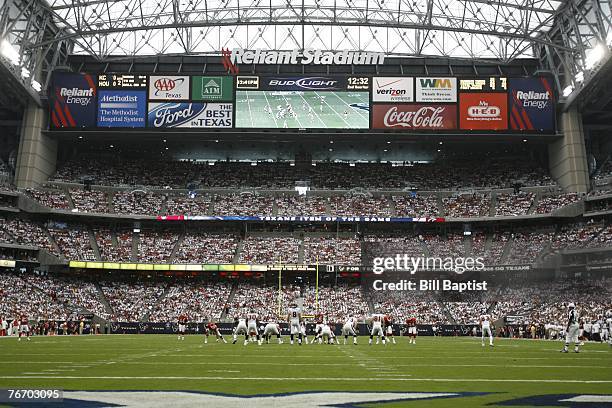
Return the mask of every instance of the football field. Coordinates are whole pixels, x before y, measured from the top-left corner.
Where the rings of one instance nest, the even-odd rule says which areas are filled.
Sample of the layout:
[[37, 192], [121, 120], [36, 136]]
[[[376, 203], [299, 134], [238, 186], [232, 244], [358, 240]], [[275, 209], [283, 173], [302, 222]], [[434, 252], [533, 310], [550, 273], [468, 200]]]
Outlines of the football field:
[[[369, 94], [365, 92], [328, 92], [306, 91], [244, 91], [237, 91], [236, 98], [236, 128], [280, 128], [309, 129], [325, 128], [348, 129], [369, 129]], [[291, 106], [294, 115], [287, 110], [287, 106]]]
[[248, 406], [352, 406], [417, 407], [425, 404], [429, 407], [530, 406], [574, 406], [555, 402], [562, 399], [598, 400], [599, 404], [582, 406], [609, 406], [612, 402], [612, 348], [606, 344], [586, 344], [580, 354], [562, 354], [560, 342], [497, 339], [495, 348], [481, 347], [480, 340], [466, 337], [454, 338], [419, 337], [416, 345], [409, 345], [406, 338], [399, 339], [398, 344], [368, 346], [366, 337], [359, 337], [359, 345], [295, 345], [270, 343], [261, 346], [237, 344], [203, 343], [203, 336], [191, 335], [181, 342], [173, 335], [116, 335], [112, 336], [71, 336], [35, 337], [29, 342], [8, 338], [0, 339], [3, 360], [0, 366], [0, 388], [59, 388], [67, 390], [63, 397], [79, 406], [106, 406], [110, 404], [134, 406], [212, 406], [217, 407]]

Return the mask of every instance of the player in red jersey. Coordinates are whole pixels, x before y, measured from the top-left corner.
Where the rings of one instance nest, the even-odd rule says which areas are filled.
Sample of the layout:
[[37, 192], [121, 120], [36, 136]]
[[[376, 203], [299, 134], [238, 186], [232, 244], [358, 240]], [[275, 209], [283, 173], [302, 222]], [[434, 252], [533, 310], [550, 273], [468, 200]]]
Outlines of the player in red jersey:
[[220, 339], [223, 343], [227, 343], [227, 342], [223, 337], [220, 332], [218, 327], [215, 322], [211, 321], [211, 322], [207, 323], [205, 327], [205, 344], [209, 343], [208, 342], [208, 336], [213, 334], [216, 338], [216, 340], [218, 343]]
[[406, 319], [407, 333], [408, 331], [409, 340], [409, 344], [416, 344], [417, 329], [416, 324], [416, 319], [415, 317], [411, 317]]
[[391, 339], [393, 344], [396, 344], [393, 331], [393, 320], [391, 316], [387, 314], [384, 318], [384, 325], [386, 333], [386, 337]]
[[188, 320], [187, 316], [183, 314], [178, 317], [178, 340], [184, 340], [185, 337], [184, 337]]
[[18, 341], [21, 341], [21, 337], [24, 335], [27, 336], [27, 340], [30, 341], [30, 335], [29, 320], [26, 314], [20, 316], [20, 325], [19, 336]]

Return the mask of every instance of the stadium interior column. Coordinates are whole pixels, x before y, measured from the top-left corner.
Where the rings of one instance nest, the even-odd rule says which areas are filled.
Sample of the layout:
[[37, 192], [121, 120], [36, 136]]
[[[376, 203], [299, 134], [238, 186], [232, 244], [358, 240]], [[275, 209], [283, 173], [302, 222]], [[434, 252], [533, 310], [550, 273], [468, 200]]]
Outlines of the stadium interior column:
[[47, 181], [48, 177], [55, 172], [56, 168], [57, 152], [57, 141], [47, 136], [42, 133], [47, 115], [46, 110], [31, 102], [25, 110], [22, 123], [16, 169], [15, 180], [15, 184], [20, 188], [25, 188], [37, 186]]
[[561, 128], [563, 137], [549, 145], [549, 167], [552, 177], [557, 180], [561, 187], [570, 192], [587, 192], [589, 187], [589, 179], [584, 134], [582, 123], [582, 116], [574, 106], [561, 114]]

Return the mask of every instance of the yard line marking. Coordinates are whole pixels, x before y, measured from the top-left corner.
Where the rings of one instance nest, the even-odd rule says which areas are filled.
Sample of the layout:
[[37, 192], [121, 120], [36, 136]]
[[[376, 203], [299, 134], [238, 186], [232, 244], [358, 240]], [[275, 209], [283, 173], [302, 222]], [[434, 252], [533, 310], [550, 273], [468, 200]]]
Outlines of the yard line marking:
[[504, 383], [566, 383], [571, 384], [575, 383], [580, 384], [612, 384], [612, 380], [582, 380], [560, 379], [494, 379], [476, 378], [472, 379], [460, 378], [410, 378], [406, 377], [390, 378], [354, 377], [347, 377], [343, 378], [335, 377], [235, 377], [199, 376], [195, 377], [181, 376], [30, 376], [26, 377], [18, 376], [0, 376], [0, 379], [53, 379], [102, 380], [194, 380], [247, 381], [314, 381], [318, 382], [325, 381], [345, 381], [349, 382], [358, 381], [365, 381], [376, 382], [381, 381], [446, 382], [490, 382], [495, 383], [499, 382]]

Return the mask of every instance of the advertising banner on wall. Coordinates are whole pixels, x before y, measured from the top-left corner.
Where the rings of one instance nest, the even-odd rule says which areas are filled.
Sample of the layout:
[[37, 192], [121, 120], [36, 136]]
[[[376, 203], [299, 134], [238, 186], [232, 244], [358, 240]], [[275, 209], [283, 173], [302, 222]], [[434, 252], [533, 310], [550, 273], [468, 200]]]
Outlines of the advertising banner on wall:
[[233, 101], [233, 77], [225, 76], [196, 76], [192, 78], [192, 99], [196, 101]]
[[553, 89], [551, 82], [545, 78], [511, 78], [509, 81], [510, 97], [510, 129], [518, 130], [553, 131], [555, 128], [555, 103]]
[[96, 98], [97, 94], [96, 81], [94, 76], [87, 74], [66, 73], [61, 72], [54, 74], [52, 90], [50, 97], [50, 103], [51, 123], [53, 128], [72, 128], [95, 127], [96, 121]]
[[151, 76], [149, 82], [149, 100], [189, 100], [190, 81], [188, 76]]
[[373, 77], [372, 100], [374, 102], [394, 102], [398, 103], [413, 102], [414, 98], [413, 77]]
[[113, 127], [140, 128], [145, 126], [146, 108], [146, 91], [129, 91], [113, 90], [111, 91], [100, 91], [98, 105], [98, 118], [97, 123], [99, 127]]
[[457, 78], [445, 77], [416, 77], [416, 102], [457, 102]]
[[507, 93], [460, 93], [460, 128], [466, 130], [506, 130], [508, 126], [507, 97]]
[[404, 104], [400, 105], [386, 104], [373, 105], [373, 129], [417, 130], [448, 130], [457, 129], [457, 110], [456, 105], [426, 104]]
[[149, 103], [148, 114], [148, 126], [154, 128], [232, 128], [232, 104], [224, 103]]
[[262, 90], [285, 91], [326, 91], [347, 90], [347, 77], [333, 76], [301, 76], [299, 77], [259, 77], [259, 89]]

